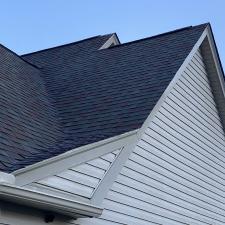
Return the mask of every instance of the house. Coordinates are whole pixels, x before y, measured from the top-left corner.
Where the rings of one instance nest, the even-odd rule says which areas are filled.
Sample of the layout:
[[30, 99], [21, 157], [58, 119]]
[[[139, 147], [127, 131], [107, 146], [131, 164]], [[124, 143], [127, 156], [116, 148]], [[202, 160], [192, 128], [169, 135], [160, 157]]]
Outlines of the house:
[[0, 225], [43, 225], [47, 223], [54, 225], [146, 225], [152, 224], [171, 225], [225, 225], [225, 119], [224, 76], [210, 24], [203, 24], [184, 28], [144, 39], [121, 44], [116, 33], [94, 37], [80, 41], [20, 56], [0, 45], [0, 171]]

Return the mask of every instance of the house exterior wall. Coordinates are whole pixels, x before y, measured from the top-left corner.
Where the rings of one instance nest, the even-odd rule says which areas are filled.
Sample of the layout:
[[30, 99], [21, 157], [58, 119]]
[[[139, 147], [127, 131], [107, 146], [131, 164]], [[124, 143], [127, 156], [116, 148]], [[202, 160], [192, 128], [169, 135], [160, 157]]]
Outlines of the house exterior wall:
[[141, 139], [120, 173], [102, 204], [105, 209], [100, 219], [80, 219], [76, 222], [80, 225], [115, 225], [119, 224], [140, 225], [154, 224], [173, 225], [190, 224], [203, 225], [207, 224], [220, 225], [225, 224], [225, 197], [224, 193], [225, 185], [225, 163], [225, 140], [221, 122], [218, 113], [208, 79], [207, 74], [201, 53], [198, 51], [170, 93], [167, 97], [144, 133]]
[[84, 201], [89, 201], [93, 193], [97, 187], [120, 152], [120, 149], [118, 149], [111, 152], [112, 153], [105, 154], [99, 157], [76, 166], [65, 170], [62, 172], [53, 176], [50, 176], [27, 185], [24, 187], [31, 189], [45, 192], [63, 197], [68, 197], [77, 200], [78, 197]]

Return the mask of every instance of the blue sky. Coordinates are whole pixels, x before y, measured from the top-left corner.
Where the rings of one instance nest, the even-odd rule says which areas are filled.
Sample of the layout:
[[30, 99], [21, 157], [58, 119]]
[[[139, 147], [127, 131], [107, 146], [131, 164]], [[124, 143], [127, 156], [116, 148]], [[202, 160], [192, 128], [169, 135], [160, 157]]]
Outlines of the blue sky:
[[1, 0], [0, 29], [1, 27], [0, 38], [0, 42], [12, 50], [19, 54], [30, 52], [66, 43], [101, 34], [117, 32], [121, 42], [125, 42], [150, 36], [169, 31], [175, 29], [207, 22], [211, 23], [223, 65], [225, 67], [225, 0], [189, 0], [185, 1], [179, 0], [107, 0], [31, 0]]

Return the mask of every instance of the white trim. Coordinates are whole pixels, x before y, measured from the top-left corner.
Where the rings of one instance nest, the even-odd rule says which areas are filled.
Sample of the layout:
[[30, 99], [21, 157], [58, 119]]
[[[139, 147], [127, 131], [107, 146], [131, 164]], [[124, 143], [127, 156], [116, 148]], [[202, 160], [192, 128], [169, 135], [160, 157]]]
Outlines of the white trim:
[[135, 135], [131, 141], [122, 149], [117, 157], [114, 161], [110, 168], [107, 172], [104, 177], [101, 181], [98, 186], [93, 193], [91, 200], [91, 203], [95, 205], [101, 205], [102, 202], [106, 196], [108, 192], [108, 191], [116, 179], [122, 168], [127, 160], [134, 149], [136, 145], [138, 140], [137, 135]]
[[176, 83], [180, 78], [183, 72], [193, 57], [195, 53], [200, 46], [207, 35], [207, 27], [203, 32], [201, 36], [194, 46], [189, 54], [181, 66], [176, 73], [174, 77], [162, 95], [158, 101], [140, 129], [139, 128], [138, 135], [139, 139], [140, 139], [142, 135], [154, 117], [154, 116], [161, 106], [170, 92], [173, 88]]
[[207, 37], [203, 42], [201, 47], [201, 51], [204, 61], [206, 65], [206, 69], [208, 74], [208, 76], [216, 104], [222, 124], [224, 132], [225, 130], [225, 94], [224, 77], [220, 62], [219, 63], [219, 58], [215, 44], [212, 32], [210, 25], [207, 29]]
[[[99, 187], [99, 185], [100, 187], [103, 182], [103, 180], [107, 180], [104, 178], [109, 175], [108, 174], [111, 172], [109, 171], [113, 171], [111, 169], [119, 157], [124, 148], [122, 148], [120, 149], [118, 154], [112, 162], [110, 166], [109, 167], [100, 181], [95, 188], [91, 195], [90, 199], [94, 199], [93, 198], [95, 195], [98, 189], [100, 189]], [[102, 197], [102, 192], [101, 195]]]
[[210, 28], [209, 26], [207, 29], [207, 35], [209, 39], [210, 48], [212, 51], [212, 53], [213, 57], [217, 72], [218, 76], [221, 86], [222, 92], [223, 92], [223, 96], [225, 97], [225, 93], [224, 78], [221, 66], [220, 65], [219, 60], [218, 56], [219, 57], [217, 53], [215, 44], [213, 40], [212, 33], [211, 29]]
[[49, 213], [49, 212], [58, 214], [71, 217], [71, 218], [90, 217], [97, 217], [101, 215], [103, 209], [95, 206], [80, 202], [58, 197], [51, 195], [47, 195], [43, 193], [32, 191], [28, 189], [23, 188], [7, 184], [0, 184], [0, 199], [9, 202], [38, 209], [43, 210]]
[[112, 44], [116, 45], [120, 44], [120, 43], [116, 35], [117, 34], [113, 34], [99, 49], [100, 50], [109, 48]]
[[13, 172], [16, 177], [16, 184], [20, 186], [25, 185], [30, 183], [44, 178], [48, 176], [54, 175], [64, 170], [77, 165], [101, 156], [102, 155], [112, 152], [114, 150], [121, 148], [127, 144], [137, 132], [137, 130], [129, 132], [107, 139], [77, 148], [57, 156], [40, 162], [32, 165]]
[[9, 174], [4, 172], [0, 172], [0, 183], [15, 184], [15, 176], [13, 174]]

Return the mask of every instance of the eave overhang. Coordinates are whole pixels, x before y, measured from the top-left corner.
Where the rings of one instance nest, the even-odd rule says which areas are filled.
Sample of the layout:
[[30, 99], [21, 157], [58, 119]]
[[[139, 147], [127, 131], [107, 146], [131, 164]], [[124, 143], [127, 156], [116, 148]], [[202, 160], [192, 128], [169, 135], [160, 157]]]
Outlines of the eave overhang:
[[24, 206], [30, 207], [34, 209], [45, 211], [47, 213], [57, 214], [60, 215], [67, 216], [74, 219], [78, 218], [91, 217], [99, 217], [104, 209], [89, 204], [63, 198], [38, 192], [24, 188], [19, 187], [11, 184], [1, 183], [0, 186], [0, 200]]

